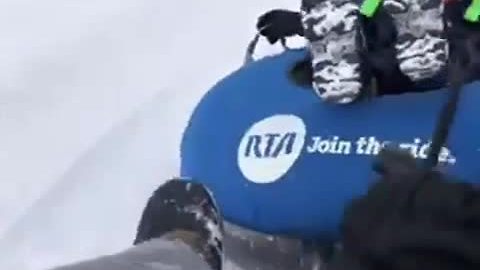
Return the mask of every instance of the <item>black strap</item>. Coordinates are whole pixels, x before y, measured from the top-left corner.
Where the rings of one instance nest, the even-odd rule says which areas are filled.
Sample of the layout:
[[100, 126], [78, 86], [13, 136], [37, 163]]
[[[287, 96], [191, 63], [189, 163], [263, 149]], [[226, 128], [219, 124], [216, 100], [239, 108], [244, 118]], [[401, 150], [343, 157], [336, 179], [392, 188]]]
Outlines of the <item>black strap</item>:
[[432, 141], [429, 154], [426, 161], [427, 168], [433, 168], [437, 166], [440, 153], [443, 147], [447, 141], [449, 136], [451, 127], [455, 119], [461, 94], [462, 87], [464, 83], [465, 73], [465, 68], [461, 63], [459, 57], [452, 57], [449, 66], [449, 74], [450, 90], [449, 97], [446, 104], [445, 104], [440, 112], [432, 138]]

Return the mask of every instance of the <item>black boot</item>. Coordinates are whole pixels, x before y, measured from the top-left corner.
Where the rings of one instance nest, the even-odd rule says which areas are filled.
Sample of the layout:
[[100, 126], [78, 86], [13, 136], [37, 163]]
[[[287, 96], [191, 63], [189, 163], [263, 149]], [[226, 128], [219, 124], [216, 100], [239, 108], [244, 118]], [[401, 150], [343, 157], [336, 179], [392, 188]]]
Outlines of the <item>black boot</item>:
[[180, 179], [174, 179], [168, 181], [157, 189], [150, 198], [144, 210], [137, 230], [137, 234], [134, 243], [136, 245], [154, 238], [162, 237], [168, 239], [183, 241], [188, 245], [207, 261], [214, 270], [220, 270], [222, 266], [222, 259], [223, 255], [222, 240], [223, 228], [222, 221], [214, 200], [208, 190], [202, 185], [188, 180]]

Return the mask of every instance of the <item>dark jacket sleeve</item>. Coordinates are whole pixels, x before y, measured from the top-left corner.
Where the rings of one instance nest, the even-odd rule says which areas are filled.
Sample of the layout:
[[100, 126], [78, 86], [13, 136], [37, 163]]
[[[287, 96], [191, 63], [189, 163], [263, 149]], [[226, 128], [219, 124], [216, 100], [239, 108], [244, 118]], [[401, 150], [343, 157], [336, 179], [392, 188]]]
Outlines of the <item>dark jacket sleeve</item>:
[[154, 240], [135, 246], [123, 252], [117, 254], [99, 257], [94, 259], [76, 263], [51, 269], [52, 270], [167, 270], [211, 270], [208, 265], [200, 256], [191, 250], [191, 248], [182, 242], [159, 239]]

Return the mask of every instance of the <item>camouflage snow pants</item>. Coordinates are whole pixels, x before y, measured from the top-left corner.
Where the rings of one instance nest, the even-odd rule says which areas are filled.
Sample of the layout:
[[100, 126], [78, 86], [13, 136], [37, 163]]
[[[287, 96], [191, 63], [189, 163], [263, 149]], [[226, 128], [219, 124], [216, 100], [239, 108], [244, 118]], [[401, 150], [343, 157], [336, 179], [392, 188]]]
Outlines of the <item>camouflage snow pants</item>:
[[[360, 17], [360, 7], [362, 3], [350, 0], [302, 0], [302, 19], [306, 38], [309, 42], [312, 57], [313, 77], [313, 86], [317, 94], [324, 100], [341, 104], [353, 102], [359, 97], [369, 81], [362, 72], [362, 51], [366, 50], [364, 40], [370, 38], [363, 33]], [[394, 46], [396, 51], [396, 58], [401, 71], [414, 82], [433, 77], [445, 68], [448, 56], [447, 41], [444, 35], [443, 13], [444, 7], [442, 0], [385, 0], [381, 6], [388, 14], [396, 28], [397, 36]], [[375, 16], [367, 19], [375, 20]]]

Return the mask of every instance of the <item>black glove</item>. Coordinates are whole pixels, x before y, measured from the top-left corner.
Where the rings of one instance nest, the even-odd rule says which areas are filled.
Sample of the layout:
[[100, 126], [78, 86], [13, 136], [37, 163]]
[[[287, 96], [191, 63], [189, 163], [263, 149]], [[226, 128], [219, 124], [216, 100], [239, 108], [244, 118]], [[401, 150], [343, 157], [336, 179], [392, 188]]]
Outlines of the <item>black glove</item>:
[[257, 24], [257, 29], [262, 36], [266, 37], [269, 42], [273, 44], [280, 40], [280, 39], [296, 35], [300, 35], [303, 36], [303, 28], [300, 13], [286, 10], [278, 10], [272, 10], [266, 13], [259, 17]]

